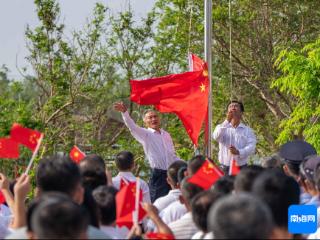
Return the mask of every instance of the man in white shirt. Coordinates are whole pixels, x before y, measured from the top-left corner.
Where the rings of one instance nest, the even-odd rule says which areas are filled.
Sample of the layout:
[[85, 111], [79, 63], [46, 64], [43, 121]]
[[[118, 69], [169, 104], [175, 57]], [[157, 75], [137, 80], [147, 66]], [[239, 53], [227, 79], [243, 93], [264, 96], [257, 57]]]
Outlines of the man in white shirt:
[[145, 114], [143, 120], [147, 128], [144, 128], [137, 126], [130, 116], [125, 105], [121, 102], [119, 102], [114, 104], [114, 109], [122, 113], [122, 115], [124, 122], [129, 129], [132, 135], [138, 142], [142, 144], [145, 153], [150, 165], [152, 172], [149, 184], [150, 190], [151, 201], [154, 202], [158, 198], [165, 195], [169, 192], [170, 188], [166, 180], [167, 176], [167, 170], [171, 163], [180, 159], [176, 156], [174, 146], [171, 137], [169, 133], [160, 128], [160, 119], [157, 113], [152, 110], [148, 110]]
[[227, 118], [223, 123], [218, 125], [215, 129], [213, 133], [213, 138], [219, 142], [219, 155], [218, 157], [221, 167], [226, 174], [228, 174], [231, 161], [235, 160], [238, 166], [242, 167], [247, 165], [249, 156], [255, 152], [256, 141], [256, 137], [252, 129], [245, 125], [241, 121], [242, 115], [244, 111], [244, 107], [242, 103], [238, 101], [232, 101], [228, 104], [227, 111]]
[[[125, 151], [121, 151], [123, 152], [118, 153], [115, 160], [116, 165], [119, 171], [118, 175], [112, 179], [113, 184], [115, 188], [119, 190], [121, 186], [121, 181], [125, 184], [127, 184], [131, 182], [136, 182], [136, 178], [133, 174], [132, 171], [135, 166], [134, 161], [134, 156], [131, 152]], [[140, 187], [143, 193], [143, 202], [149, 203], [151, 202], [150, 197], [150, 193], [149, 188], [147, 183], [141, 179], [140, 180]]]
[[173, 203], [175, 201], [179, 200], [179, 196], [181, 195], [181, 192], [179, 188], [178, 175], [179, 169], [183, 167], [187, 167], [187, 163], [183, 161], [176, 161], [170, 165], [167, 172], [167, 181], [171, 188], [171, 189], [167, 195], [159, 198], [152, 204], [158, 209], [159, 212], [169, 206], [169, 204]]
[[193, 235], [199, 231], [193, 220], [191, 210], [191, 202], [194, 197], [199, 193], [203, 191], [204, 190], [200, 187], [196, 185], [189, 182], [188, 181], [189, 177], [187, 177], [182, 181], [181, 188], [182, 195], [180, 198], [181, 202], [186, 206], [187, 212], [186, 214], [182, 216], [178, 221], [172, 222], [168, 225], [169, 227], [172, 231], [176, 239], [191, 239]]

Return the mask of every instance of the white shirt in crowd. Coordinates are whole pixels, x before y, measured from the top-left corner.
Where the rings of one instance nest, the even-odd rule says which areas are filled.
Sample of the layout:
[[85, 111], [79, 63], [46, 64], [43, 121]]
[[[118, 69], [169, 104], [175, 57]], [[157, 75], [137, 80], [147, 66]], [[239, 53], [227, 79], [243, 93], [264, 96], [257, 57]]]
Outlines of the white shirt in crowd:
[[132, 119], [127, 111], [124, 113], [122, 115], [124, 122], [129, 129], [132, 135], [138, 142], [142, 144], [144, 151], [149, 162], [151, 168], [155, 168], [165, 170], [167, 170], [170, 164], [177, 160], [181, 160], [176, 156], [173, 143], [170, 134], [162, 129], [161, 128], [160, 133], [150, 128], [146, 129], [139, 126], [135, 124], [135, 123]]
[[191, 212], [188, 212], [180, 219], [176, 221], [171, 223], [168, 225], [169, 227], [172, 231], [176, 239], [191, 239], [195, 233], [197, 233], [199, 230], [193, 221]]
[[124, 227], [118, 228], [119, 227], [106, 226], [102, 225], [101, 227], [100, 225], [100, 230], [104, 232], [106, 234], [112, 238], [110, 239], [126, 239], [129, 232], [129, 230], [128, 229]]
[[181, 204], [180, 200], [177, 200], [169, 205], [168, 207], [162, 210], [159, 214], [160, 218], [162, 219], [164, 223], [168, 224], [178, 220], [187, 213], [187, 210], [184, 204]]
[[[221, 164], [228, 166], [230, 166], [231, 158], [234, 158], [239, 166], [247, 164], [249, 156], [255, 152], [256, 141], [256, 137], [252, 129], [242, 123], [240, 123], [235, 129], [231, 124], [231, 123], [226, 120], [223, 123], [218, 125], [215, 129], [213, 133], [213, 138], [219, 142], [219, 153], [218, 157]], [[232, 144], [237, 150], [238, 148], [240, 155], [233, 155], [229, 152], [229, 148]]]
[[[136, 182], [136, 177], [131, 173], [133, 172], [119, 172], [118, 175], [112, 178], [112, 181], [115, 188], [120, 189], [120, 185], [121, 179], [124, 179], [124, 181], [129, 182]], [[150, 203], [151, 203], [150, 196], [150, 192], [148, 184], [144, 181], [145, 180], [140, 179], [140, 187], [143, 193], [143, 202]]]
[[[165, 217], [166, 221], [172, 222], [173, 221], [178, 220], [177, 217], [182, 216], [186, 213], [186, 208], [180, 205], [183, 205], [179, 202], [179, 207], [182, 207], [183, 211], [178, 214], [176, 214], [176, 210], [178, 210], [173, 207], [171, 207], [166, 211], [162, 211], [167, 208], [174, 202], [179, 201], [179, 195], [180, 197], [181, 193], [180, 189], [174, 189], [169, 191], [169, 193], [165, 196], [158, 198], [153, 204], [158, 210], [160, 218], [163, 218], [163, 215], [167, 215]], [[156, 227], [152, 220], [148, 220], [146, 226], [147, 231], [151, 232], [156, 231]]]
[[159, 198], [152, 204], [157, 208], [159, 212], [166, 208], [167, 207], [172, 203], [178, 200], [179, 200], [179, 195], [180, 197], [181, 193], [180, 189], [171, 189], [168, 194], [165, 196]]
[[206, 233], [205, 233], [201, 231], [197, 232], [197, 233], [193, 235], [192, 239], [214, 239], [214, 236], [212, 232]]

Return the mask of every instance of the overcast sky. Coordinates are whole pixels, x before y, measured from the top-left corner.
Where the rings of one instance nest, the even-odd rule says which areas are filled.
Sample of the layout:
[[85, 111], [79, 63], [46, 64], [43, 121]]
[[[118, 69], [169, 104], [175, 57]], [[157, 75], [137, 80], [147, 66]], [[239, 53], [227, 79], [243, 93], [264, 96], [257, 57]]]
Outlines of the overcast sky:
[[[38, 25], [38, 22], [33, 1], [34, 0], [0, 0], [0, 67], [4, 64], [8, 67], [10, 71], [9, 76], [15, 78], [22, 78], [18, 71], [16, 65], [20, 68], [27, 66], [27, 62], [25, 61], [25, 57], [28, 53], [25, 44], [25, 38], [24, 33], [27, 25], [33, 27]], [[74, 29], [78, 29], [84, 25], [87, 17], [90, 17], [95, 4], [98, 0], [59, 0], [61, 11], [61, 20], [63, 20], [66, 26], [66, 31], [69, 32]], [[131, 5], [135, 15], [136, 19], [146, 16], [147, 12], [150, 11], [154, 4], [155, 0], [130, 0]], [[111, 10], [114, 13], [127, 9], [129, 0], [99, 0], [101, 2], [107, 5]]]

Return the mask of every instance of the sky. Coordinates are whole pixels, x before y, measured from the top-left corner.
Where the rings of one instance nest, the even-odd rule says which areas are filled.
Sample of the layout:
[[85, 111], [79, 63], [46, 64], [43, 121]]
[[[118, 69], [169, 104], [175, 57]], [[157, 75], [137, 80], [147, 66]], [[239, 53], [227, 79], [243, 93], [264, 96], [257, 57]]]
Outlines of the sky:
[[[0, 67], [4, 64], [9, 68], [9, 77], [17, 79], [21, 79], [22, 77], [17, 68], [29, 67], [25, 58], [28, 54], [26, 47], [25, 30], [28, 24], [31, 28], [39, 25], [35, 10], [34, 0], [0, 0]], [[73, 29], [80, 29], [85, 23], [87, 18], [92, 15], [92, 11], [96, 2], [101, 2], [108, 6], [113, 14], [123, 10], [126, 10], [130, 1], [136, 20], [138, 20], [145, 16], [152, 8], [156, 0], [58, 0], [60, 5], [61, 13], [60, 19], [63, 21], [66, 26], [66, 33], [70, 33]], [[31, 73], [30, 69], [27, 73]]]

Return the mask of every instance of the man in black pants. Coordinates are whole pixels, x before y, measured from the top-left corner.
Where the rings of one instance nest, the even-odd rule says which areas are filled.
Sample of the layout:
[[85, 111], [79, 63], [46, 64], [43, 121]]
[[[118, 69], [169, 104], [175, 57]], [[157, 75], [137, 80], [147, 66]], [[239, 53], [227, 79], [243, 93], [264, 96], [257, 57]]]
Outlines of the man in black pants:
[[167, 169], [174, 161], [181, 160], [176, 156], [174, 147], [173, 142], [169, 133], [160, 128], [160, 119], [157, 113], [153, 110], [147, 110], [144, 116], [143, 121], [147, 128], [143, 128], [136, 125], [136, 124], [132, 119], [127, 111], [127, 107], [122, 102], [114, 103], [114, 109], [122, 113], [122, 115], [124, 122], [129, 129], [132, 135], [138, 142], [142, 144], [145, 153], [150, 165], [151, 169], [151, 176], [149, 184], [150, 192], [151, 202], [153, 202], [158, 198], [165, 195], [169, 192], [170, 188], [167, 182]]

